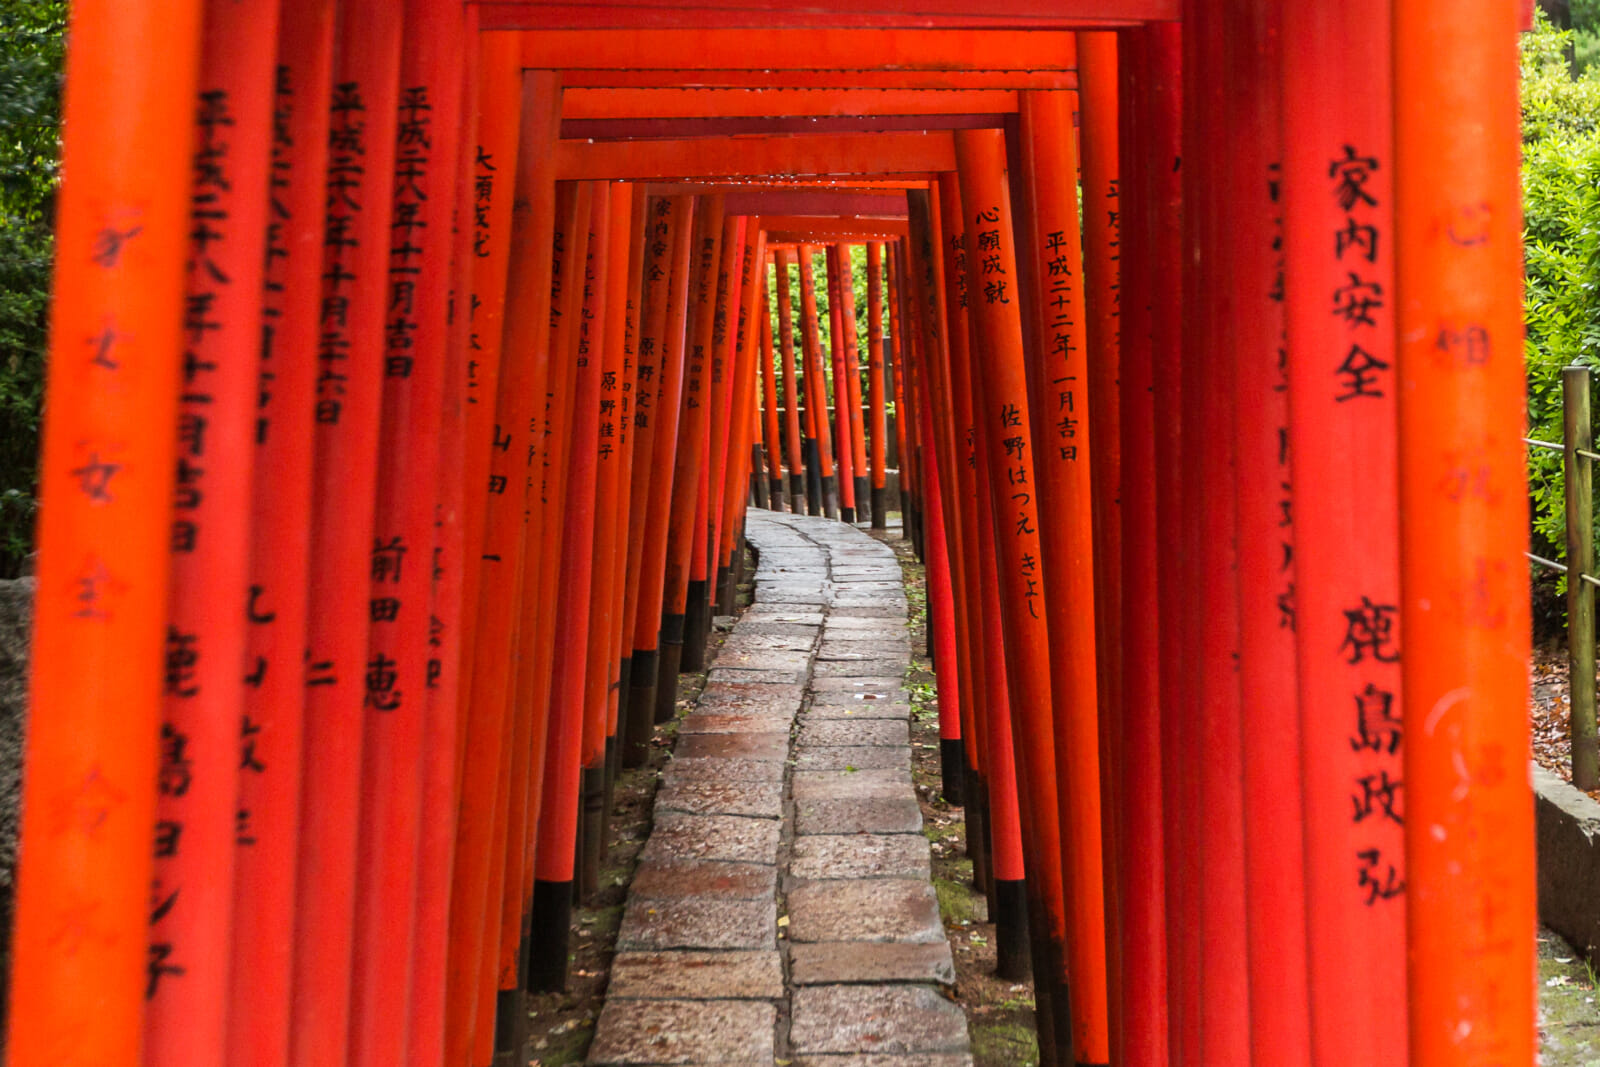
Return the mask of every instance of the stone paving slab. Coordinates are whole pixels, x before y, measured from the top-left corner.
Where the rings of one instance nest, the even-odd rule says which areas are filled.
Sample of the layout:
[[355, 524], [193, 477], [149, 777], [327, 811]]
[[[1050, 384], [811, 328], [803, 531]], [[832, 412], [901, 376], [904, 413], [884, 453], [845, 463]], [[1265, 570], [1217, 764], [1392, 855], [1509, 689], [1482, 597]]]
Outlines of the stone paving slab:
[[756, 999], [777, 1000], [784, 997], [783, 961], [777, 950], [755, 951], [619, 952], [613, 960], [607, 994], [607, 998], [648, 999]]
[[765, 761], [782, 761], [788, 757], [789, 735], [787, 731], [730, 733], [691, 733], [680, 736], [674, 751], [679, 758], [714, 758]]
[[918, 879], [873, 879], [809, 882], [793, 889], [788, 896], [790, 941], [797, 942], [836, 942], [841, 941], [931, 943], [946, 942], [935, 890], [927, 881]]
[[899, 797], [840, 798], [836, 797], [797, 801], [795, 829], [798, 835], [831, 835], [859, 833], [920, 835], [923, 825], [921, 809], [913, 795]]
[[960, 1008], [929, 987], [910, 985], [873, 986], [841, 985], [804, 987], [794, 991], [790, 1043], [797, 1053], [857, 1053], [866, 1051], [917, 1055], [932, 1053], [967, 1053], [968, 1047], [966, 1020]]
[[903, 669], [895, 669], [888, 674], [837, 676], [813, 676], [810, 688], [813, 694], [840, 692], [895, 694], [904, 692]]
[[683, 949], [775, 949], [776, 903], [771, 900], [731, 900], [702, 897], [686, 897], [670, 900], [634, 900], [626, 907], [617, 938], [617, 951]]
[[660, 787], [655, 802], [655, 810], [662, 812], [677, 812], [706, 815], [710, 814], [733, 815], [771, 819], [781, 819], [783, 815], [783, 789], [781, 781], [761, 782], [736, 782], [720, 781], [708, 777], [697, 781], [681, 781]]
[[910, 764], [910, 747], [870, 746], [822, 746], [801, 751], [796, 754], [795, 765], [797, 769], [835, 770], [896, 768], [904, 764]]
[[791, 777], [792, 792], [795, 800], [860, 797], [913, 796], [912, 780], [909, 767], [892, 766], [883, 768], [827, 769], [796, 768]]
[[836, 879], [899, 878], [927, 880], [931, 874], [931, 855], [929, 841], [919, 834], [878, 834], [853, 833], [845, 835], [815, 835], [796, 838], [791, 856], [789, 872], [795, 879]]
[[775, 862], [780, 828], [773, 820], [715, 815], [694, 815], [663, 813], [658, 815], [650, 837], [640, 854], [642, 859], [702, 859], [771, 864]]
[[743, 1000], [633, 1000], [608, 998], [598, 1021], [587, 1063], [600, 1067], [616, 1065], [773, 1065], [774, 1055], [776, 1010], [772, 1004]]
[[906, 746], [910, 743], [908, 722], [897, 719], [865, 719], [854, 722], [847, 718], [811, 721], [802, 724], [795, 741], [803, 749], [815, 746], [846, 745], [863, 745], [874, 746], [889, 745]]
[[744, 863], [690, 859], [642, 859], [636, 868], [628, 899], [672, 899], [682, 897], [707, 897], [750, 900], [769, 900], [774, 897], [777, 884], [777, 870], [772, 864]]
[[854, 983], [933, 983], [946, 986], [954, 985], [956, 977], [951, 950], [946, 940], [935, 943], [880, 943], [864, 944], [859, 941], [807, 943], [798, 942], [789, 946], [791, 972], [796, 986]]
[[711, 777], [722, 780], [739, 781], [783, 781], [784, 763], [769, 760], [737, 759], [714, 757], [697, 758], [675, 758], [666, 765], [663, 772], [663, 781], [667, 783], [695, 778]]
[[908, 703], [881, 703], [874, 701], [856, 701], [854, 702], [810, 705], [799, 717], [802, 722], [818, 719], [909, 719], [911, 709]]
[[679, 722], [679, 735], [698, 733], [765, 733], [786, 731], [796, 715], [793, 710], [780, 710], [764, 711], [748, 708], [740, 708], [736, 711], [693, 711]]
[[794, 1061], [794, 1067], [972, 1067], [974, 1061], [970, 1054], [921, 1054], [913, 1055], [869, 1054], [850, 1055], [818, 1055], [802, 1056]]
[[911, 779], [910, 702], [903, 678], [911, 653], [899, 565], [891, 549], [862, 532], [830, 520], [751, 510], [747, 533], [757, 551], [756, 602], [739, 617], [717, 620], [727, 634], [694, 708], [679, 720], [678, 737], [655, 801], [654, 829], [642, 849], [622, 919], [608, 995], [587, 1062], [597, 1065], [818, 1067], [971, 1067], [965, 1019], [936, 989], [954, 982], [953, 966], [930, 877], [931, 855]]

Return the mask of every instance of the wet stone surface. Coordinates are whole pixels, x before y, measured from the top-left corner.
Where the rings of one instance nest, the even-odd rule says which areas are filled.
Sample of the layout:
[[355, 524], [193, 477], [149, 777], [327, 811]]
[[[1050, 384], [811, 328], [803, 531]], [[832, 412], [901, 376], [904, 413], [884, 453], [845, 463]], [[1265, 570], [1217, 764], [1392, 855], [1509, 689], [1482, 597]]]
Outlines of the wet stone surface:
[[[911, 1054], [966, 1052], [967, 1045], [966, 1021], [961, 1009], [943, 998], [934, 988], [914, 985], [842, 985], [799, 988], [794, 992], [790, 1044], [797, 1053], [852, 1053], [867, 1052]], [[908, 1062], [926, 1063], [924, 1058]]]
[[747, 533], [758, 554], [755, 603], [734, 621], [693, 710], [680, 718], [677, 741], [656, 798], [653, 831], [642, 848], [623, 914], [609, 989], [587, 1062], [597, 1065], [759, 1065], [763, 1067], [960, 1067], [971, 1064], [966, 1019], [938, 990], [956, 976], [930, 876], [931, 856], [911, 778], [910, 713], [904, 675], [910, 655], [899, 566], [888, 547], [850, 526], [827, 520], [751, 510]]
[[923, 824], [920, 807], [912, 794], [896, 797], [811, 799], [796, 802], [796, 834], [801, 835], [836, 835], [863, 832], [879, 834], [920, 834]]
[[790, 938], [797, 942], [877, 942], [946, 943], [935, 890], [927, 881], [908, 879], [869, 879], [865, 880], [808, 882], [789, 892]]
[[898, 878], [928, 880], [931, 871], [930, 848], [927, 839], [918, 834], [882, 834], [853, 833], [844, 835], [814, 835], [797, 838], [794, 843], [788, 872], [795, 879], [845, 879]]

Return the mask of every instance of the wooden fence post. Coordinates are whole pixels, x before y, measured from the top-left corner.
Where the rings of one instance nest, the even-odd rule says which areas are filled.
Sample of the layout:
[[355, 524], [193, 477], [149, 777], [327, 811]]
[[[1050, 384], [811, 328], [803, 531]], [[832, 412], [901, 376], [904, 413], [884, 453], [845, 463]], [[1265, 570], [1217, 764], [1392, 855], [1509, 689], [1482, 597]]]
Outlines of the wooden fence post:
[[1584, 366], [1563, 368], [1564, 457], [1568, 587], [1568, 626], [1572, 779], [1575, 786], [1588, 792], [1600, 786], [1600, 748], [1596, 728], [1596, 644], [1593, 584], [1583, 580], [1594, 571], [1593, 517], [1593, 460], [1587, 455], [1593, 448], [1590, 371]]

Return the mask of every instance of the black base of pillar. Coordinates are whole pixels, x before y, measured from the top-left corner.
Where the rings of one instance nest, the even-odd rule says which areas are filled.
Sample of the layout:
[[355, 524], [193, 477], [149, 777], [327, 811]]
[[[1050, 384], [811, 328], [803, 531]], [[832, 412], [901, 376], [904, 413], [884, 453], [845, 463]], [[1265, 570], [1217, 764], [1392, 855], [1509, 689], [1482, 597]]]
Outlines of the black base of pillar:
[[941, 765], [941, 793], [946, 803], [955, 806], [963, 806], [965, 761], [963, 738], [950, 739], [941, 738], [940, 743]]
[[784, 511], [784, 482], [782, 476], [769, 479], [767, 507], [772, 511]]
[[842, 506], [840, 509], [840, 518], [843, 522], [853, 524], [856, 520], [855, 510], [853, 506]]
[[870, 481], [866, 476], [855, 476], [853, 482], [856, 511], [860, 521], [866, 521], [870, 518], [875, 518], [875, 501], [871, 500]]
[[803, 443], [802, 454], [803, 456], [807, 514], [813, 516], [823, 515], [824, 503], [824, 485], [819, 473], [820, 467], [820, 451], [816, 438], [806, 438]]
[[680, 670], [692, 673], [705, 669], [707, 644], [711, 628], [710, 585], [703, 579], [689, 581], [683, 627], [682, 641], [683, 649], [680, 664]]
[[499, 989], [496, 998], [495, 1016], [494, 1067], [518, 1067], [527, 1059], [521, 1054], [527, 1042], [527, 1010], [522, 989]]
[[565, 988], [567, 978], [573, 887], [570, 881], [554, 882], [535, 880], [532, 906], [532, 925], [527, 968], [527, 990], [531, 993], [558, 992]]
[[838, 485], [838, 473], [822, 478], [823, 486], [824, 515], [828, 518], [836, 520], [840, 518]]
[[631, 657], [632, 671], [627, 696], [625, 717], [619, 717], [619, 729], [623, 737], [622, 767], [631, 769], [641, 766], [647, 761], [653, 732], [653, 721], [659, 660], [659, 651], [635, 649]]
[[996, 895], [997, 909], [991, 916], [996, 928], [996, 977], [1010, 981], [1023, 981], [1030, 976], [1033, 959], [1029, 936], [1030, 930], [1026, 884], [1024, 880], [998, 882]]
[[605, 790], [606, 767], [603, 754], [594, 765], [582, 768], [581, 777], [581, 808], [583, 848], [580, 853], [577, 875], [579, 900], [588, 900], [598, 891], [601, 865], [605, 849], [604, 836]]
[[801, 514], [805, 513], [806, 489], [806, 479], [803, 472], [791, 471], [789, 475], [788, 488], [789, 511], [794, 514]]
[[678, 682], [682, 659], [685, 619], [683, 615], [664, 616], [661, 632], [653, 721], [657, 725], [671, 721], [675, 717]]
[[[1070, 1024], [1066, 1029], [1067, 1048], [1060, 1046], [1057, 1041], [1059, 1010], [1059, 1004], [1064, 998], [1065, 991], [1047, 976], [1042, 979], [1036, 971], [1034, 979], [1035, 1021], [1036, 1038], [1040, 1054], [1038, 1062], [1065, 1065], [1071, 1063]], [[1042, 968], [1045, 964], [1041, 958], [1038, 966]]]
[[[616, 736], [609, 736], [606, 740], [605, 753], [601, 838], [602, 842], [602, 856], [608, 853], [613, 842], [612, 833], [612, 816], [614, 808], [615, 784], [621, 768], [620, 761], [621, 747]], [[626, 666], [628, 662], [625, 658], [622, 691], [626, 693]]]
[[870, 492], [871, 522], [871, 528], [875, 530], [887, 530], [887, 508], [888, 494], [886, 488], [872, 488]]
[[964, 768], [963, 783], [965, 804], [964, 809], [966, 824], [966, 854], [972, 862], [973, 874], [972, 884], [974, 891], [984, 894], [987, 902], [989, 895], [990, 871], [986, 847], [986, 787], [975, 768], [969, 766]]
[[[726, 566], [719, 568], [713, 602], [715, 615], [728, 615], [733, 614], [735, 607], [736, 566]], [[734, 556], [736, 562], [739, 553], [736, 545]]]

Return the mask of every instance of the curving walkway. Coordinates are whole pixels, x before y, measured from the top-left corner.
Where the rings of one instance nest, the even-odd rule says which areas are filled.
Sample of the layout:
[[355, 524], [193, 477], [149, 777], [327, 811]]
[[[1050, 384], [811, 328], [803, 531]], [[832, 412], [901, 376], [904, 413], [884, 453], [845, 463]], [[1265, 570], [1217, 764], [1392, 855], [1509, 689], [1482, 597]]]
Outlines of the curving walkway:
[[956, 1067], [971, 1064], [965, 1015], [940, 992], [955, 976], [930, 877], [929, 848], [912, 784], [908, 704], [901, 686], [909, 655], [901, 570], [888, 547], [843, 522], [751, 509], [746, 536], [759, 555], [755, 599], [719, 652], [701, 699], [684, 722], [655, 804], [654, 829], [642, 852], [618, 937], [611, 982], [588, 1061], [595, 1065], [793, 1065], [797, 1067]]

